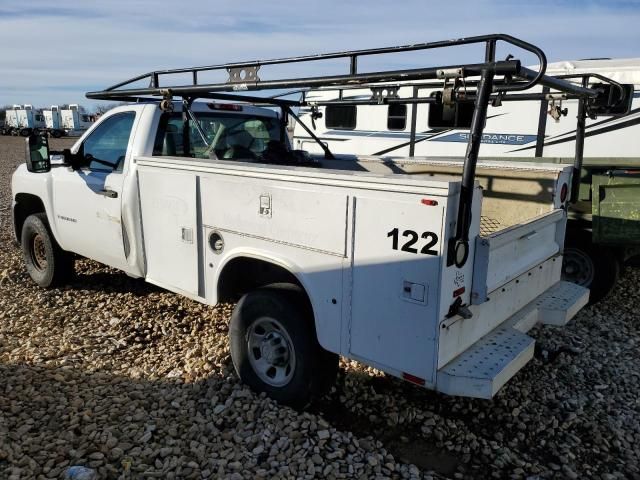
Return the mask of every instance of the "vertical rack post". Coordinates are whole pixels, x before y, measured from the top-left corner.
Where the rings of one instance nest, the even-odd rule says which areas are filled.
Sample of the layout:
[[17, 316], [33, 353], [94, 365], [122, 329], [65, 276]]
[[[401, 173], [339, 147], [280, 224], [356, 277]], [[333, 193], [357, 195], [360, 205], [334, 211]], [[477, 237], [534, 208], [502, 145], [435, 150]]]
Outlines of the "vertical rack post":
[[[582, 166], [583, 161], [586, 119], [586, 97], [582, 96], [579, 98], [577, 117], [576, 136], [575, 154], [572, 179], [570, 202], [574, 203], [578, 200]], [[587, 89], [589, 77], [587, 76], [583, 76], [581, 85]]]
[[192, 100], [187, 98], [183, 98], [182, 107], [182, 115], [183, 125], [182, 134], [183, 152], [186, 154], [191, 151], [190, 138], [190, 120], [189, 111], [192, 101]]
[[486, 42], [485, 53], [485, 61], [488, 62], [494, 62], [495, 60], [496, 48], [496, 40], [489, 40]]
[[455, 264], [459, 268], [465, 264], [469, 254], [469, 233], [472, 217], [473, 192], [475, 181], [475, 173], [479, 150], [485, 125], [488, 106], [493, 86], [493, 81], [495, 73], [492, 68], [485, 68], [481, 70], [474, 110], [472, 118], [470, 134], [464, 162], [461, 187], [459, 198], [458, 211], [455, 236], [449, 240], [447, 265]]
[[[417, 103], [413, 103], [411, 110], [411, 125], [410, 138], [409, 153], [409, 157], [414, 157], [415, 153], [416, 130], [417, 120]], [[417, 86], [413, 86], [413, 97], [417, 98], [419, 90]]]
[[[535, 157], [542, 157], [543, 153], [546, 129], [548, 106], [549, 102], [546, 98], [541, 100], [539, 115], [538, 127], [536, 144], [535, 151]], [[550, 89], [546, 85], [542, 90], [543, 95], [549, 94]]]

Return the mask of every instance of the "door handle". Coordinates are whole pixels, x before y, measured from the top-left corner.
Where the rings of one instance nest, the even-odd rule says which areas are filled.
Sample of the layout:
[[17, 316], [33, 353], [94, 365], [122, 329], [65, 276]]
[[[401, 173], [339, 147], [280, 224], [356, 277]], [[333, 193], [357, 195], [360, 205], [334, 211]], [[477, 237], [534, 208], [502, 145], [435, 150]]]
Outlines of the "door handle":
[[535, 230], [533, 231], [528, 233], [520, 237], [519, 240], [528, 240], [534, 237], [539, 234], [539, 232]]
[[108, 189], [102, 189], [104, 190], [99, 190], [97, 193], [106, 197], [111, 198], [116, 198], [118, 197], [118, 193], [115, 191]]

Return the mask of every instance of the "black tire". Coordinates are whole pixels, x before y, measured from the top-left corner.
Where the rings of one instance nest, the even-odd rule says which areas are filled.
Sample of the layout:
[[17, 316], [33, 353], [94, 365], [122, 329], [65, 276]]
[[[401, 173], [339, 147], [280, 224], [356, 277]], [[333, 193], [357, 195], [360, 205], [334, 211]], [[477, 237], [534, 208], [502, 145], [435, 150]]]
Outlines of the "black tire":
[[50, 231], [45, 212], [28, 216], [22, 227], [21, 240], [23, 255], [27, 271], [36, 284], [41, 287], [48, 288], [62, 285], [70, 279], [73, 273], [74, 263], [73, 256], [60, 248]]
[[280, 403], [297, 408], [303, 408], [327, 391], [335, 381], [338, 365], [338, 356], [323, 349], [317, 341], [311, 308], [298, 287], [279, 285], [259, 288], [243, 296], [234, 309], [230, 324], [230, 340], [232, 361], [240, 380], [257, 392], [263, 392]]
[[51, 132], [51, 136], [56, 139], [61, 137], [62, 136], [62, 132], [61, 131], [56, 129]]
[[28, 137], [30, 135], [31, 131], [31, 130], [27, 128], [24, 128], [19, 131], [21, 132], [19, 132], [22, 137]]
[[562, 278], [586, 287], [590, 289], [589, 303], [593, 304], [603, 299], [611, 290], [617, 281], [621, 270], [620, 261], [615, 250], [601, 245], [594, 245], [591, 240], [591, 232], [587, 230], [569, 231], [567, 238], [563, 259]]

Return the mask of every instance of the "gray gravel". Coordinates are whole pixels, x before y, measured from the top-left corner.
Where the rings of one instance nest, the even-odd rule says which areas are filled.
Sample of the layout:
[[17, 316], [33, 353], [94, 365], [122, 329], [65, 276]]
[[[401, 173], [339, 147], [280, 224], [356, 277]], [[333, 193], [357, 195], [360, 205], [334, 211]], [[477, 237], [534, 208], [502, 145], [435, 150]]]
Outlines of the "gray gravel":
[[[61, 478], [69, 465], [83, 465], [96, 469], [100, 478], [490, 478], [640, 478], [640, 356], [638, 270], [626, 268], [621, 284], [604, 303], [584, 309], [566, 329], [541, 328], [532, 333], [539, 339], [539, 354], [492, 402], [448, 397], [419, 389], [352, 362], [342, 361], [338, 386], [309, 412], [299, 413], [251, 392], [237, 381], [231, 365], [227, 337], [227, 322], [232, 306], [206, 307], [87, 260], [77, 261], [78, 276], [69, 287], [47, 291], [36, 288], [25, 273], [19, 250], [11, 244], [7, 218], [11, 172], [23, 157], [23, 139], [0, 137], [0, 213], [3, 219], [0, 238], [0, 479]], [[66, 141], [54, 141], [51, 146], [62, 147]]]

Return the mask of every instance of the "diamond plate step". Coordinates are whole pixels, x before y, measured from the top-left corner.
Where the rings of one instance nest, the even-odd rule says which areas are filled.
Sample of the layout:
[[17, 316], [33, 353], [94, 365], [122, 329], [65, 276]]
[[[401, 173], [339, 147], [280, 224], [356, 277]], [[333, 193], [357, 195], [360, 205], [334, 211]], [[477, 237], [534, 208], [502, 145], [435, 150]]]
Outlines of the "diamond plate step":
[[539, 322], [544, 324], [561, 326], [566, 325], [571, 318], [576, 315], [578, 311], [588, 303], [589, 297], [589, 289], [566, 281], [561, 281], [541, 295], [534, 301], [539, 312]]
[[500, 327], [495, 329], [453, 360], [439, 371], [437, 375], [437, 390], [447, 394], [466, 396], [489, 399], [533, 357], [535, 342], [533, 338], [510, 327]]
[[491, 399], [504, 384], [512, 377], [533, 357], [535, 340], [524, 333], [538, 323], [562, 326], [566, 324], [588, 301], [589, 289], [564, 281], [560, 281], [546, 291], [451, 361], [437, 372], [436, 389], [446, 394]]

